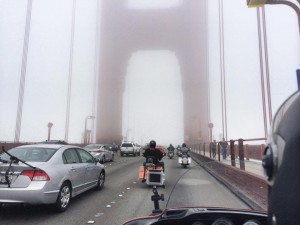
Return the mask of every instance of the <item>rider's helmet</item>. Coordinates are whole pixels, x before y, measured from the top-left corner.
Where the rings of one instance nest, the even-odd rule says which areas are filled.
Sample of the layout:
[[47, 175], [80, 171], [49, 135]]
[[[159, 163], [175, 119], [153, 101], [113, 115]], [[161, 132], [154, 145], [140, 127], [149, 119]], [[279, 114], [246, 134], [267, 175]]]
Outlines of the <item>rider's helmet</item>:
[[153, 140], [151, 140], [149, 144], [150, 149], [151, 148], [155, 148], [156, 146], [156, 142]]
[[269, 136], [262, 163], [269, 187], [269, 198], [268, 219], [270, 224], [300, 224], [300, 212], [299, 214], [300, 204], [300, 141], [300, 92], [298, 91], [284, 102], [277, 112], [274, 118]]
[[184, 143], [183, 142], [182, 147], [186, 147], [186, 144]]

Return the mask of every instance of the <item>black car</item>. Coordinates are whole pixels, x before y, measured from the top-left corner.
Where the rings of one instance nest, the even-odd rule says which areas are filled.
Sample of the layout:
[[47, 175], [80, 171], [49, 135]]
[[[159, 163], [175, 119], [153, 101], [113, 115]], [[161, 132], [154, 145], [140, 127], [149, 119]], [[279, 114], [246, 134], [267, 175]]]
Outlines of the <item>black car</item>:
[[119, 150], [119, 146], [113, 143], [114, 144], [104, 144], [105, 147], [109, 150], [114, 151], [112, 152], [117, 152]]

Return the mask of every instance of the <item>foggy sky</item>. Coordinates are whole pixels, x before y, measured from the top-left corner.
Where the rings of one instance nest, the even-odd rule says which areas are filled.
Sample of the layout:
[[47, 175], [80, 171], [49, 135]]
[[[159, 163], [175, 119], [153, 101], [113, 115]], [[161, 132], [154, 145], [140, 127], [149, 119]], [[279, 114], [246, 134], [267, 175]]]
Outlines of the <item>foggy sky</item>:
[[[23, 113], [20, 141], [40, 141], [47, 138], [47, 123], [53, 121], [52, 139], [64, 139], [66, 100], [70, 45], [72, 1], [47, 0], [33, 2]], [[171, 52], [148, 51], [134, 55], [128, 62], [127, 86], [124, 95], [123, 118], [123, 135], [129, 134], [132, 139], [145, 142], [153, 138], [163, 144], [183, 142], [183, 119], [181, 83], [177, 60]], [[228, 123], [228, 138], [254, 138], [263, 136], [263, 131], [257, 35], [256, 10], [247, 8], [245, 1], [224, 0], [225, 63]], [[81, 142], [86, 116], [93, 114], [93, 91], [96, 60], [95, 55], [97, 31], [97, 0], [77, 0], [75, 35], [71, 109], [69, 135], [69, 142]], [[13, 141], [14, 135], [20, 74], [27, 1], [10, 1], [0, 0], [0, 141]], [[295, 69], [300, 68], [300, 47], [298, 26], [295, 13], [287, 6], [266, 6], [270, 72], [273, 114], [282, 101], [297, 89]], [[214, 124], [213, 135], [217, 140], [222, 132], [220, 108], [220, 79], [218, 21], [218, 0], [209, 0], [209, 67], [211, 98], [211, 120]], [[153, 93], [151, 98], [145, 96], [149, 95], [143, 86], [152, 82], [165, 85], [161, 92]], [[148, 119], [148, 105], [156, 103], [161, 113], [155, 115], [154, 119]], [[177, 101], [167, 101], [170, 95], [177, 96]], [[175, 80], [169, 83], [171, 74], [177, 74]], [[128, 1], [129, 4], [141, 4], [142, 0], [137, 1]], [[144, 8], [153, 6], [149, 0]], [[156, 54], [155, 60], [148, 60]], [[143, 6], [136, 5], [137, 10]], [[167, 100], [161, 101], [163, 95]], [[158, 76], [161, 72], [165, 76]], [[150, 81], [148, 74], [152, 75]], [[164, 123], [163, 129], [159, 128]]]

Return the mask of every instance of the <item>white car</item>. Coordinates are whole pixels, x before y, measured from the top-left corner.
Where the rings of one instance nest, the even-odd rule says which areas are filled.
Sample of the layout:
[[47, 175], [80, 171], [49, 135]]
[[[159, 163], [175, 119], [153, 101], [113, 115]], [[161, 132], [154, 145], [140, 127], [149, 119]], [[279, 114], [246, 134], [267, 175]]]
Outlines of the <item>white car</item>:
[[91, 153], [95, 158], [99, 159], [100, 163], [104, 163], [108, 161], [114, 161], [114, 152], [106, 147], [106, 145], [100, 144], [92, 144], [85, 146], [84, 149]]
[[121, 154], [122, 158], [124, 155], [131, 155], [129, 154], [136, 156], [140, 156], [140, 152], [139, 148], [137, 148], [135, 144], [131, 142], [123, 142], [120, 149]]

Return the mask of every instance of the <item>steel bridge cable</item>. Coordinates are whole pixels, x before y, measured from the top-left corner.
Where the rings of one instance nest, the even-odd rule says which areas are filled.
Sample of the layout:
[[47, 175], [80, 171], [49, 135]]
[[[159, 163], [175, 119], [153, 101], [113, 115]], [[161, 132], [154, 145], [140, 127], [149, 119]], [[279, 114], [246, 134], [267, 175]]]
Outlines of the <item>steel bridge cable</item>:
[[221, 88], [221, 96], [222, 116], [222, 137], [227, 139], [227, 122], [226, 103], [226, 91], [225, 72], [225, 56], [224, 51], [225, 53], [224, 46], [224, 27], [223, 20], [224, 22], [223, 13], [223, 0], [219, 0], [219, 34], [220, 40], [219, 38], [220, 46], [220, 68]]
[[[224, 13], [223, 4], [223, 0], [221, 0], [221, 6], [222, 18], [221, 16], [222, 22], [222, 41], [223, 61], [223, 82], [224, 100], [224, 109], [225, 127], [225, 140], [227, 140], [227, 113], [226, 90], [226, 84], [225, 61], [225, 53], [224, 32], [224, 16], [223, 18]], [[224, 135], [223, 136], [224, 138]]]
[[270, 126], [272, 122], [272, 109], [271, 94], [270, 85], [269, 70], [268, 53], [267, 37], [266, 24], [265, 9], [263, 6], [262, 10], [262, 14], [263, 30], [264, 39], [265, 61], [266, 78], [267, 88], [268, 103], [269, 121]]
[[70, 110], [71, 94], [72, 82], [73, 56], [74, 42], [75, 24], [75, 20], [76, 4], [76, 0], [73, 0], [72, 14], [71, 31], [71, 36], [70, 51], [69, 70], [67, 96], [67, 104], [66, 115], [65, 134], [65, 141], [68, 141], [68, 136], [69, 122]]
[[[209, 41], [208, 26], [209, 22], [208, 15], [208, 9], [209, 11], [208, 4], [208, 0], [206, 0], [204, 1], [205, 7], [205, 25], [206, 37], [205, 42], [206, 52], [206, 70], [207, 88], [207, 97], [208, 105], [207, 110], [208, 120], [210, 123], [211, 117], [210, 112], [211, 114], [210, 106], [211, 108], [210, 99], [210, 88], [209, 71], [210, 73], [209, 66]], [[207, 129], [207, 134], [209, 138], [210, 135], [210, 129]]]
[[26, 20], [23, 47], [22, 64], [21, 71], [18, 101], [17, 114], [15, 132], [15, 136], [14, 140], [15, 142], [19, 142], [20, 137], [20, 133], [22, 118], [23, 105], [24, 95], [26, 77], [27, 61], [28, 54], [29, 38], [30, 30], [31, 18], [32, 4], [32, 0], [28, 0], [27, 7]]
[[259, 50], [260, 65], [261, 83], [262, 101], [263, 107], [263, 111], [264, 125], [264, 129], [265, 137], [266, 139], [268, 135], [267, 130], [267, 124], [266, 111], [265, 94], [263, 70], [263, 66], [262, 51], [261, 31], [260, 11], [259, 10], [261, 9], [257, 8], [257, 18], [258, 32]]
[[[94, 115], [96, 115], [96, 106], [97, 98], [96, 93], [98, 89], [98, 77], [99, 67], [98, 69], [99, 63], [99, 58], [100, 46], [99, 42], [100, 38], [100, 0], [97, 0], [96, 15], [97, 20], [96, 23], [95, 45], [95, 51], [94, 72], [94, 76], [93, 94], [92, 113]], [[94, 121], [92, 124], [92, 141], [94, 144], [95, 130], [95, 119]], [[95, 118], [97, 120], [96, 116]]]

